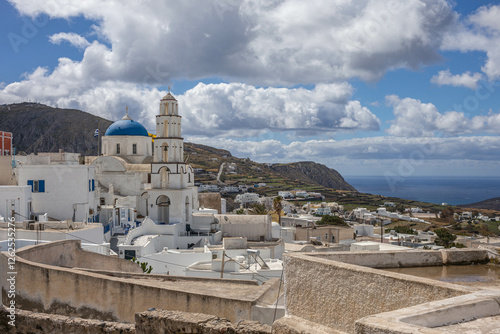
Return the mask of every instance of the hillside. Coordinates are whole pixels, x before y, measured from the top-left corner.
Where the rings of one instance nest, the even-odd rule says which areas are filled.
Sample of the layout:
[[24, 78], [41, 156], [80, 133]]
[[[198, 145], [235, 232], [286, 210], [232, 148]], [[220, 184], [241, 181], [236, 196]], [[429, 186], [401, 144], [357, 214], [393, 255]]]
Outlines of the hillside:
[[97, 155], [97, 138], [93, 137], [95, 129], [99, 128], [102, 135], [112, 122], [79, 110], [53, 108], [42, 104], [34, 103], [18, 103], [20, 104], [0, 105], [0, 130], [13, 133], [13, 144], [18, 152], [22, 151], [27, 153], [44, 152], [57, 152], [60, 148], [67, 152], [74, 152], [86, 155]]
[[[57, 152], [60, 148], [67, 152], [75, 152], [84, 155], [97, 155], [97, 138], [93, 137], [96, 127], [103, 135], [107, 127], [113, 122], [79, 110], [54, 108], [38, 103], [17, 103], [19, 104], [0, 105], [0, 130], [12, 132], [14, 139], [13, 143], [16, 150], [28, 153], [45, 152]], [[279, 190], [288, 190], [299, 188], [306, 190], [319, 192], [340, 190], [345, 191], [356, 191], [353, 187], [345, 181], [338, 172], [323, 165], [312, 162], [301, 162], [286, 164], [263, 164], [254, 162], [249, 159], [234, 158], [229, 151], [193, 143], [185, 143], [185, 155], [188, 163], [205, 172], [196, 174], [197, 182], [217, 183], [216, 177], [222, 163], [226, 163], [221, 178], [225, 184], [240, 184], [265, 183], [272, 187], [274, 194]], [[235, 169], [230, 169], [230, 165]]]
[[493, 198], [478, 202], [469, 204], [459, 205], [459, 207], [465, 208], [478, 209], [482, 209], [500, 211], [500, 197], [495, 197], [497, 198]]

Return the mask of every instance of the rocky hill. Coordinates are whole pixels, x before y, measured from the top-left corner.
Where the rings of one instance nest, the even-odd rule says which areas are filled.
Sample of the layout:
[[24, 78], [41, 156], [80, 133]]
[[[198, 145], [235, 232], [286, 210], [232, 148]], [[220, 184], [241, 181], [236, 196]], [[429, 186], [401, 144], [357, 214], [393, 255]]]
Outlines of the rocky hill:
[[[46, 152], [57, 152], [60, 148], [67, 152], [75, 152], [84, 155], [97, 155], [97, 140], [94, 136], [94, 132], [97, 127], [102, 135], [112, 122], [79, 110], [54, 108], [39, 103], [20, 103], [0, 106], [0, 130], [13, 133], [14, 140], [13, 144], [18, 152], [22, 151], [27, 153]], [[214, 178], [223, 162], [227, 164], [222, 177], [227, 184], [238, 184], [260, 182], [267, 183], [275, 187], [274, 192], [278, 189], [287, 189], [302, 188], [313, 191], [322, 191], [322, 187], [333, 190], [356, 191], [353, 187], [345, 181], [337, 171], [326, 166], [309, 161], [285, 164], [263, 164], [254, 162], [249, 159], [234, 158], [229, 151], [193, 143], [185, 143], [185, 155], [188, 162], [196, 168], [204, 170], [205, 174], [197, 175], [197, 181], [217, 183]]]
[[289, 177], [305, 183], [309, 183], [318, 184], [328, 188], [356, 191], [356, 189], [346, 182], [340, 173], [333, 169], [327, 167], [327, 166], [310, 161], [306, 161], [304, 162], [300, 162], [285, 164], [278, 164], [272, 165], [272, 169], [283, 175], [287, 175]]
[[464, 208], [479, 209], [493, 210], [500, 211], [500, 197], [495, 197], [497, 198], [493, 198], [478, 202], [469, 204], [459, 205], [459, 206]]
[[79, 110], [54, 108], [38, 103], [18, 103], [20, 104], [0, 105], [0, 130], [13, 133], [13, 144], [18, 152], [22, 151], [27, 153], [44, 152], [57, 152], [60, 148], [67, 152], [73, 152], [80, 153], [84, 155], [97, 155], [97, 140], [94, 136], [94, 130], [98, 128], [102, 135], [112, 122], [107, 120]]

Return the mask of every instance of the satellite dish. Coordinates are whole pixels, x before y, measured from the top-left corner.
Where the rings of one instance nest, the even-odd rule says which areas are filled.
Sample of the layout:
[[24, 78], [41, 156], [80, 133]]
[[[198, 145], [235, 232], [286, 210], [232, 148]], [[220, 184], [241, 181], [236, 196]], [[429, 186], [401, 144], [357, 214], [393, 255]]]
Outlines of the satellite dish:
[[224, 216], [224, 220], [227, 221], [228, 221], [228, 217], [226, 216]]

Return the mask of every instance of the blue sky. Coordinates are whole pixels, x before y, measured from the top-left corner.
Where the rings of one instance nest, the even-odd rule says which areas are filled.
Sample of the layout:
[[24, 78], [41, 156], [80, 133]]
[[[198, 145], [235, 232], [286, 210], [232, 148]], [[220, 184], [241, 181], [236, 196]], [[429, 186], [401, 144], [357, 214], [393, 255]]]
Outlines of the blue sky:
[[356, 0], [306, 2], [295, 0], [248, 1], [224, 0], [210, 2], [188, 1], [152, 1], [130, 2], [89, 0], [76, 3], [62, 0], [2, 0], [0, 4], [1, 53], [0, 58], [0, 104], [34, 101], [61, 108], [76, 108], [113, 120], [121, 119], [127, 105], [132, 117], [153, 132], [159, 101], [169, 86], [179, 101], [185, 140], [230, 150], [237, 157], [247, 157], [260, 162], [286, 162], [311, 160], [328, 165], [345, 175], [384, 175], [397, 178], [422, 175], [454, 175], [497, 176], [500, 165], [500, 4], [490, 1], [401, 0], [395, 1]]

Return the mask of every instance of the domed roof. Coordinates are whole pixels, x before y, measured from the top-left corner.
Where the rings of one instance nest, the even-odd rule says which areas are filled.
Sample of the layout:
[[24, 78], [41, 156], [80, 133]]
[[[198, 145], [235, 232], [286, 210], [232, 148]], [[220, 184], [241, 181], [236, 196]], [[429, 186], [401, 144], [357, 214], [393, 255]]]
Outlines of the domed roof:
[[123, 119], [113, 123], [108, 128], [105, 133], [105, 136], [148, 136], [148, 132], [144, 126], [137, 122], [132, 120], [127, 114]]
[[174, 96], [170, 93], [170, 91], [160, 100], [173, 100], [177, 101]]

